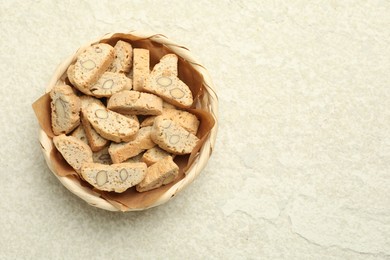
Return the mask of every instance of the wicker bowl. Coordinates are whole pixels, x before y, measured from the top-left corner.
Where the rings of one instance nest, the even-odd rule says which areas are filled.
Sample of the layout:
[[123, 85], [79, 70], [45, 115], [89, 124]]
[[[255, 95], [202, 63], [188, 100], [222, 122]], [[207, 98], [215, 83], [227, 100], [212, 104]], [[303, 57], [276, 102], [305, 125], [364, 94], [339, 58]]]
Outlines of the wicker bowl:
[[46, 89], [47, 94], [53, 87], [58, 84], [64, 83], [66, 79], [66, 71], [69, 65], [73, 63], [76, 59], [77, 55], [87, 47], [98, 42], [102, 42], [111, 43], [119, 39], [128, 41], [133, 44], [144, 44], [151, 52], [151, 62], [153, 62], [152, 49], [166, 53], [175, 53], [179, 58], [179, 72], [181, 64], [185, 63], [190, 72], [197, 75], [201, 86], [195, 102], [194, 109], [207, 114], [212, 119], [202, 123], [208, 124], [209, 128], [202, 138], [202, 142], [197, 151], [190, 156], [181, 178], [163, 189], [144, 194], [139, 198], [134, 199], [135, 202], [126, 205], [118, 200], [109, 196], [104, 196], [84, 183], [79, 179], [71, 175], [67, 176], [62, 176], [58, 173], [56, 165], [53, 162], [53, 152], [55, 149], [52, 142], [52, 139], [43, 126], [45, 119], [40, 118], [42, 109], [48, 109], [48, 105], [42, 108], [42, 102], [35, 102], [33, 106], [41, 126], [39, 130], [39, 139], [44, 157], [48, 166], [52, 172], [66, 188], [92, 206], [111, 211], [135, 211], [142, 210], [160, 205], [169, 200], [193, 181], [200, 173], [207, 163], [211, 155], [215, 143], [217, 130], [218, 126], [217, 122], [218, 100], [214, 86], [208, 72], [187, 48], [175, 42], [160, 34], [133, 31], [126, 33], [113, 33], [105, 35], [97, 40], [89, 43], [79, 49], [75, 54], [70, 56], [59, 65], [51, 79]]

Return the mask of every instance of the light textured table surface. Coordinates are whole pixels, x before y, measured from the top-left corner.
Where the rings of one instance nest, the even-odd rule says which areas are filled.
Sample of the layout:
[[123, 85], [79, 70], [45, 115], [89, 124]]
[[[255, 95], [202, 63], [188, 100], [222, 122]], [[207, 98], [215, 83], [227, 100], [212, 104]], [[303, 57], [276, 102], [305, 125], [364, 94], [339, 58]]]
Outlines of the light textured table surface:
[[[0, 74], [1, 78], [0, 173], [0, 259], [282, 259], [390, 259], [390, 1], [155, 1], [0, 1]], [[41, 95], [57, 64], [83, 44], [108, 32], [127, 31], [132, 29], [159, 32], [189, 47], [208, 69], [218, 89], [220, 108], [220, 125], [216, 148], [206, 168], [195, 182], [167, 204], [139, 213], [112, 213], [91, 207], [64, 188], [46, 166], [37, 139], [37, 122], [30, 105]]]

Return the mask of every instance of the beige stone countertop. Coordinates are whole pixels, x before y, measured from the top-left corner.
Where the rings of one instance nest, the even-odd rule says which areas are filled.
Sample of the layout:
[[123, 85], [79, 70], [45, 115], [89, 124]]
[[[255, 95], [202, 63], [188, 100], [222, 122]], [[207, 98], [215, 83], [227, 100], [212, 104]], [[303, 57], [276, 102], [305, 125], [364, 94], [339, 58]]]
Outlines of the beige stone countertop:
[[[172, 1], [19, 1], [5, 0], [0, 2], [0, 76], [1, 80], [0, 169], [0, 259], [354, 259], [390, 259], [390, 2], [386, 0], [359, 1], [205, 1], [176, 0]], [[141, 212], [117, 213], [93, 208], [64, 188], [46, 166], [38, 141], [38, 125], [30, 105], [44, 93], [44, 89], [57, 65], [80, 46], [109, 32], [124, 32], [135, 29], [161, 33], [190, 48], [208, 69], [218, 89], [220, 125], [215, 149], [206, 168], [192, 184], [165, 205]]]

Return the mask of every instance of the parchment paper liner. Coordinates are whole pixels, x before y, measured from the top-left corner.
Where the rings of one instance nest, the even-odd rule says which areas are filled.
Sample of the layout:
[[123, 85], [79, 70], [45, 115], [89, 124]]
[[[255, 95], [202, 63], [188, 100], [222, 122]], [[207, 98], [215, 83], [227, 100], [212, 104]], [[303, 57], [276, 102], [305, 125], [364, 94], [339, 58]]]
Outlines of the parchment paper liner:
[[[205, 166], [211, 154], [215, 141], [217, 129], [217, 118], [218, 100], [211, 80], [207, 71], [192, 55], [188, 49], [173, 42], [160, 34], [146, 33], [134, 31], [126, 34], [121, 33], [109, 34], [80, 48], [76, 53], [59, 65], [46, 89], [46, 93], [33, 104], [33, 108], [37, 117], [40, 127], [39, 139], [45, 159], [50, 169], [61, 182], [72, 192], [86, 201], [91, 205], [104, 209], [114, 211], [126, 211], [141, 210], [159, 205], [166, 202], [178, 192], [191, 183]], [[97, 42], [103, 42], [113, 45], [120, 39], [130, 42], [134, 48], [148, 48], [151, 56], [151, 68], [157, 63], [161, 57], [168, 53], [176, 53], [179, 57], [179, 77], [190, 87], [195, 99], [194, 107], [188, 111], [197, 115], [201, 122], [197, 135], [201, 140], [190, 156], [176, 156], [175, 161], [180, 167], [179, 178], [172, 183], [151, 191], [140, 193], [132, 188], [123, 193], [103, 192], [95, 189], [90, 185], [79, 178], [77, 174], [66, 162], [54, 147], [51, 139], [54, 135], [51, 128], [50, 115], [50, 98], [48, 93], [53, 86], [67, 82], [66, 75], [66, 70], [69, 65], [74, 62], [78, 54], [87, 47]]]

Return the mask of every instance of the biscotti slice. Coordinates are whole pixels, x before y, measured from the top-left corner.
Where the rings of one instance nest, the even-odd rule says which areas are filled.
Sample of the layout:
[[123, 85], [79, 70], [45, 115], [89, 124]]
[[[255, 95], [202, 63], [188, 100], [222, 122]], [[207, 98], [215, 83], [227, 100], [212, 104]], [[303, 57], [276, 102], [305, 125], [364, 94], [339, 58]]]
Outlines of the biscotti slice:
[[191, 106], [193, 102], [193, 98], [192, 93], [189, 87], [182, 81], [177, 77], [177, 61], [176, 64], [176, 71], [173, 67], [172, 62], [166, 62], [167, 60], [171, 60], [171, 58], [164, 60], [164, 56], [157, 65], [156, 64], [145, 83], [143, 90], [157, 95], [164, 99], [168, 103], [181, 107], [187, 108]]
[[149, 149], [144, 153], [142, 157], [142, 161], [146, 163], [149, 166], [164, 158], [168, 156], [172, 156], [171, 154], [157, 146], [153, 146], [155, 147]]
[[139, 162], [143, 162], [142, 159], [143, 153], [141, 153], [137, 155], [127, 159], [128, 160], [123, 161], [126, 163], [132, 163]]
[[149, 50], [145, 49], [138, 48], [134, 48], [133, 51], [133, 89], [139, 91], [143, 90], [143, 89], [145, 82], [149, 75], [150, 69], [150, 61]]
[[124, 161], [127, 159], [137, 155], [147, 149], [151, 148], [156, 145], [151, 139], [151, 133], [152, 127], [148, 127], [140, 128], [134, 140], [129, 142], [115, 143], [110, 143], [109, 151], [111, 158], [114, 163], [119, 163]]
[[151, 135], [152, 140], [161, 148], [171, 153], [180, 155], [181, 154], [186, 154], [191, 153], [194, 148], [199, 140], [197, 137], [186, 130], [182, 127], [171, 120], [163, 117], [164, 116], [159, 116], [155, 118], [152, 130]]
[[176, 109], [177, 108], [173, 105], [167, 102], [163, 101], [163, 109], [168, 108]]
[[99, 151], [95, 152], [93, 152], [93, 162], [98, 163], [109, 165], [112, 164], [112, 161], [108, 151], [108, 147], [105, 147]]
[[[88, 140], [88, 142], [93, 152], [97, 152], [101, 150], [109, 145], [110, 141], [104, 138], [96, 132], [96, 131], [91, 125], [87, 119], [83, 116], [83, 113], [81, 113], [81, 118], [82, 124]], [[100, 100], [90, 96], [84, 95], [80, 97], [82, 105], [82, 110], [85, 110], [88, 106], [89, 104], [94, 103], [103, 106], [103, 104]]]
[[[150, 116], [146, 118], [142, 121], [142, 122], [140, 126], [143, 127], [148, 126], [152, 126], [155, 118], [157, 116]], [[176, 107], [175, 106], [171, 104], [166, 102], [167, 101], [163, 101], [162, 108], [163, 106], [163, 112], [164, 114], [164, 110], [168, 108], [171, 109], [176, 109]]]
[[99, 43], [88, 47], [82, 53], [78, 55], [77, 59], [74, 65], [69, 66], [67, 73], [70, 82], [78, 89], [82, 92], [86, 94], [91, 95], [90, 87], [99, 79], [101, 75], [105, 72], [112, 62], [114, 58], [114, 50], [112, 46], [103, 43]]
[[81, 97], [80, 95], [81, 105], [81, 109], [85, 109], [87, 108], [89, 104], [94, 103], [99, 104], [97, 105], [102, 105], [102, 106], [104, 105], [101, 100], [98, 99], [94, 97], [86, 95], [82, 95]]
[[179, 172], [179, 168], [173, 161], [172, 157], [168, 156], [160, 160], [154, 164], [148, 167], [145, 178], [135, 187], [138, 192], [142, 192], [154, 189], [170, 183], [178, 176]]
[[120, 40], [115, 44], [114, 49], [114, 53], [115, 57], [113, 61], [108, 69], [108, 71], [118, 73], [128, 73], [130, 70], [132, 66], [132, 61], [133, 49], [131, 44], [127, 42]]
[[51, 103], [51, 121], [53, 133], [56, 135], [63, 134], [67, 134], [74, 130], [80, 123], [80, 109], [81, 105], [80, 100], [75, 94], [70, 86], [66, 85], [57, 85], [50, 91]]
[[53, 142], [58, 151], [60, 152], [63, 157], [68, 163], [76, 172], [80, 173], [81, 168], [84, 163], [89, 163], [93, 161], [92, 156], [92, 152], [89, 146], [82, 141], [75, 137], [63, 135], [55, 136], [53, 138]]
[[85, 131], [88, 140], [88, 144], [90, 145], [92, 151], [95, 152], [102, 150], [103, 148], [108, 146], [110, 142], [110, 141], [105, 138], [102, 137], [92, 126], [88, 120], [84, 115], [84, 113], [82, 113], [81, 117], [81, 121]]
[[90, 90], [93, 96], [100, 98], [103, 97], [109, 97], [116, 93], [117, 93], [125, 89], [131, 89], [132, 87], [132, 81], [122, 73], [105, 72], [98, 80], [97, 82], [90, 87]]
[[[161, 116], [169, 119], [180, 125], [182, 127], [191, 133], [195, 135], [196, 135], [199, 127], [200, 122], [196, 116], [186, 111], [177, 109], [166, 108], [165, 110], [164, 108]], [[151, 116], [144, 119], [141, 124], [141, 127], [149, 126], [153, 125], [155, 117], [157, 116]]]
[[137, 116], [138, 115], [130, 115], [124, 114], [122, 115], [130, 119], [131, 120], [132, 120], [136, 121], [139, 126], [139, 120]]
[[84, 129], [83, 125], [79, 125], [71, 134], [71, 136], [75, 137], [82, 141], [88, 145], [89, 145], [88, 139], [87, 138], [86, 133]]
[[96, 188], [102, 191], [113, 191], [118, 193], [122, 193], [129, 188], [141, 182], [144, 178], [146, 174], [147, 167], [145, 163], [126, 163], [107, 165], [95, 163], [87, 163], [89, 164], [84, 164], [81, 170], [82, 177], [89, 183]]
[[139, 124], [138, 120], [132, 119], [115, 112], [109, 110], [105, 107], [92, 102], [87, 108], [82, 110], [83, 117], [85, 117], [96, 131], [98, 132], [98, 134], [107, 139], [118, 143], [123, 141], [128, 142], [134, 138], [139, 128]]
[[109, 99], [107, 106], [108, 109], [124, 114], [143, 115], [160, 115], [162, 112], [162, 104], [163, 102], [161, 98], [157, 96], [152, 94], [129, 90], [125, 90], [115, 94]]
[[152, 126], [154, 122], [154, 119], [158, 116], [147, 116], [149, 117], [143, 118], [145, 119], [141, 122], [140, 127]]
[[183, 110], [167, 108], [168, 109], [163, 109], [163, 113], [162, 116], [166, 118], [170, 119], [181, 126], [188, 131], [196, 136], [199, 126], [200, 123], [198, 119], [195, 115]]
[[158, 64], [157, 63], [153, 69], [154, 73], [161, 75], [166, 74], [164, 73], [169, 73], [169, 75], [179, 76], [178, 75], [178, 57], [174, 54], [167, 54], [161, 58]]

